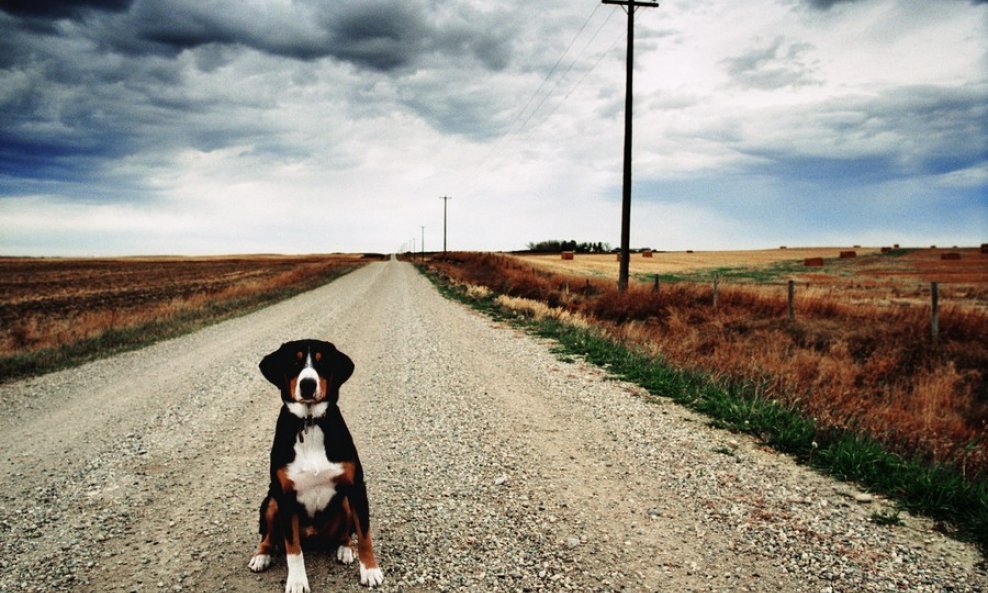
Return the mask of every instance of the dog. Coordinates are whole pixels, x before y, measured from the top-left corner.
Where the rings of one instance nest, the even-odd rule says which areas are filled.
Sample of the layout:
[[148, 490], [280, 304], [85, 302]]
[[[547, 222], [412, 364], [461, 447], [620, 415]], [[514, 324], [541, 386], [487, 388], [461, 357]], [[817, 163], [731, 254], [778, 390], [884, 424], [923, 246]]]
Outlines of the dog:
[[288, 571], [285, 593], [309, 593], [310, 589], [303, 559], [302, 540], [316, 538], [336, 546], [336, 557], [342, 564], [351, 564], [355, 558], [351, 543], [352, 535], [356, 535], [361, 584], [372, 587], [382, 584], [384, 576], [376, 561], [370, 531], [369, 506], [363, 472], [353, 440], [337, 405], [340, 388], [354, 372], [353, 361], [331, 343], [318, 340], [299, 340], [283, 343], [280, 348], [264, 357], [259, 366], [264, 378], [279, 388], [283, 403], [277, 423], [270, 458], [270, 485], [259, 511], [260, 544], [248, 563], [250, 570], [260, 573], [270, 566], [272, 553], [283, 545]]

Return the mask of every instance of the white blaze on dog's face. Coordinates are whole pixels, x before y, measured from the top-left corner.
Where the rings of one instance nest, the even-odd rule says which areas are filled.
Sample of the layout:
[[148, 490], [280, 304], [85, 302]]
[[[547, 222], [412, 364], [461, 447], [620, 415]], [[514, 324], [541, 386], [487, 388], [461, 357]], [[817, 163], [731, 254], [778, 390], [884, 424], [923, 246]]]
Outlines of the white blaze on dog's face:
[[[314, 354], [310, 351], [305, 353], [304, 365], [299, 373], [292, 380], [291, 389], [292, 399], [297, 402], [304, 403], [318, 403], [324, 401], [327, 393], [326, 380], [315, 368], [314, 363], [322, 361], [323, 353], [318, 351]], [[302, 352], [297, 352], [298, 358], [301, 358]]]

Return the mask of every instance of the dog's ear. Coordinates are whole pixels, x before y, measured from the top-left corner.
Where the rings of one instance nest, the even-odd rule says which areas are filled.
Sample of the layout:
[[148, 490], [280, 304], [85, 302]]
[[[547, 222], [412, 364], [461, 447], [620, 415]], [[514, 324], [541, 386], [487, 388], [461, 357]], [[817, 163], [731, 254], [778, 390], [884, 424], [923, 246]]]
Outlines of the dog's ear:
[[288, 343], [283, 343], [279, 349], [265, 356], [260, 363], [259, 367], [264, 377], [271, 383], [280, 388], [284, 387], [285, 354]]
[[333, 347], [331, 358], [331, 367], [332, 371], [331, 380], [331, 389], [336, 399], [338, 399], [339, 391], [340, 386], [346, 382], [353, 374], [355, 366], [352, 360], [345, 354]]

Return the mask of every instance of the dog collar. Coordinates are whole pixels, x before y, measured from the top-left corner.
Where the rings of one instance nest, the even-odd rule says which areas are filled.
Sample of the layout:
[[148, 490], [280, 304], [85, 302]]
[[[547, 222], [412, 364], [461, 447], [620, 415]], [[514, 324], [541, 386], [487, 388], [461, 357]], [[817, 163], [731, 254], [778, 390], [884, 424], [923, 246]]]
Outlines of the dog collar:
[[317, 419], [325, 416], [328, 406], [328, 402], [320, 402], [316, 404], [307, 404], [296, 402], [291, 402], [285, 404], [290, 413], [300, 420], [301, 422], [297, 432], [297, 439], [300, 443], [304, 442], [304, 432], [310, 427], [315, 425]]
[[313, 418], [320, 418], [325, 416], [329, 406], [329, 402], [324, 401], [314, 404], [309, 404], [298, 402], [289, 402], [285, 404], [289, 412], [300, 419]]
[[303, 420], [301, 425], [297, 433], [297, 439], [299, 443], [304, 443], [304, 434], [311, 425], [312, 427], [315, 423], [315, 418], [312, 416], [307, 416], [301, 420]]

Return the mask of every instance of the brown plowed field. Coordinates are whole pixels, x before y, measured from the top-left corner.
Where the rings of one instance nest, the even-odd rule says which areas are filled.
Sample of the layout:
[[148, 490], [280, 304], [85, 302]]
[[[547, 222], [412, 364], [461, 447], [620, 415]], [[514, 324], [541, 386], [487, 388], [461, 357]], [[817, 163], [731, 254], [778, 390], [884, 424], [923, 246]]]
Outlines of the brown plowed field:
[[247, 256], [241, 257], [74, 259], [52, 258], [0, 258], [0, 352], [15, 352], [57, 345], [48, 342], [54, 335], [71, 333], [76, 337], [88, 332], [82, 327], [121, 327], [208, 305], [216, 301], [233, 299], [280, 288], [319, 274], [329, 268], [360, 261], [360, 256], [344, 255], [314, 256]]

